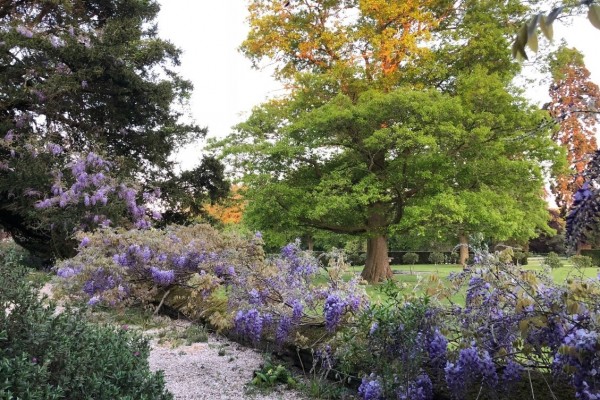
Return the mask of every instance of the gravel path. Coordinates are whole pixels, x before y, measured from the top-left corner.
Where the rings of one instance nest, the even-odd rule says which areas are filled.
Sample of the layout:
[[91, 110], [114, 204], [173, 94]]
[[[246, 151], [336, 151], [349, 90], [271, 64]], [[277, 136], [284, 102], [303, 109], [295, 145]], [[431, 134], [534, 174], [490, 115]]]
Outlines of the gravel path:
[[[166, 386], [176, 400], [234, 400], [241, 399], [270, 400], [305, 400], [309, 398], [300, 393], [280, 387], [269, 393], [247, 393], [247, 385], [253, 377], [253, 372], [259, 368], [263, 362], [263, 357], [258, 351], [246, 347], [214, 334], [209, 334], [209, 339], [207, 343], [195, 343], [191, 345], [183, 345], [173, 348], [170, 343], [160, 344], [156, 337], [161, 329], [144, 331], [147, 336], [156, 338], [151, 340], [151, 351], [149, 359], [150, 367], [153, 371], [160, 370], [164, 371]], [[40, 294], [53, 298], [53, 286], [50, 282], [41, 289]], [[189, 326], [189, 322], [177, 321], [170, 321], [171, 328], [181, 329]], [[56, 314], [63, 312], [64, 308], [59, 301]]]
[[216, 400], [237, 399], [275, 400], [276, 399], [295, 400], [308, 399], [300, 393], [280, 388], [271, 393], [246, 393], [246, 386], [253, 376], [253, 371], [260, 368], [264, 358], [258, 352], [216, 335], [210, 335], [208, 343], [196, 343], [189, 346], [180, 346], [175, 348], [158, 344], [157, 340], [151, 341], [152, 348], [149, 360], [151, 369], [164, 371], [167, 388], [177, 400], [189, 400], [212, 399]]

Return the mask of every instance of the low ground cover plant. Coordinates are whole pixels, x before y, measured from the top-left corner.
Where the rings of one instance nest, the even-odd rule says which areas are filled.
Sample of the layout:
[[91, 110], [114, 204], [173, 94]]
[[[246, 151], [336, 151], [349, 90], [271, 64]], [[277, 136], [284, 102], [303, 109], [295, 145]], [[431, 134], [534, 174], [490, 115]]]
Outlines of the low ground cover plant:
[[68, 309], [61, 314], [55, 315], [55, 306], [39, 298], [37, 288], [27, 281], [27, 272], [11, 254], [2, 254], [0, 258], [0, 345], [0, 398], [7, 399], [142, 399], [172, 399], [171, 394], [166, 391], [162, 374], [150, 372], [148, 363], [149, 347], [147, 340], [136, 334], [125, 329], [88, 324], [82, 315]]

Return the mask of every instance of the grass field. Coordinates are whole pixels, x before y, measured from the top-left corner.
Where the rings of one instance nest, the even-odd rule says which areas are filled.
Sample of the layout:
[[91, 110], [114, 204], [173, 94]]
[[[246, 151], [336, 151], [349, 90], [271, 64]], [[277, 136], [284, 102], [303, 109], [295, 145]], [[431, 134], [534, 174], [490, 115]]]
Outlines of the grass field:
[[[447, 278], [449, 274], [453, 272], [457, 273], [463, 271], [462, 266], [443, 264], [445, 265], [419, 264], [414, 266], [404, 265], [392, 265], [391, 267], [394, 272], [394, 279], [399, 282], [405, 283], [407, 292], [412, 290], [416, 287], [415, 294], [424, 294], [429, 284], [429, 277], [436, 274], [442, 281]], [[574, 269], [568, 259], [564, 258], [562, 267], [551, 270], [551, 274], [555, 283], [564, 283], [570, 278], [583, 276], [589, 278], [597, 277], [600, 272], [600, 268], [596, 267], [588, 268], [581, 270]], [[543, 257], [530, 257], [528, 261], [528, 265], [523, 266], [523, 270], [542, 270]], [[382, 299], [382, 295], [377, 289], [377, 285], [368, 285], [366, 291], [373, 300]], [[458, 294], [451, 298], [451, 302], [464, 303], [464, 295]], [[360, 275], [363, 266], [352, 266], [351, 270], [353, 274]]]

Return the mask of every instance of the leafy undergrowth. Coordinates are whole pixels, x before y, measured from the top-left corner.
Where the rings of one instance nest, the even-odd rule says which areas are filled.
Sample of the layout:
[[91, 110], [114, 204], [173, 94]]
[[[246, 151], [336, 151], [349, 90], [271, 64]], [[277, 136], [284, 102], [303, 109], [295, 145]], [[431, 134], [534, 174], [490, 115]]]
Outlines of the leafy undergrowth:
[[87, 322], [83, 313], [67, 308], [63, 313], [56, 313], [55, 304], [38, 295], [39, 286], [32, 285], [27, 279], [27, 272], [11, 254], [1, 253], [0, 258], [0, 376], [0, 392], [3, 399], [116, 399], [172, 399], [171, 394], [166, 391], [162, 374], [150, 372], [148, 363], [149, 345], [145, 338], [134, 332], [109, 326], [101, 326]]

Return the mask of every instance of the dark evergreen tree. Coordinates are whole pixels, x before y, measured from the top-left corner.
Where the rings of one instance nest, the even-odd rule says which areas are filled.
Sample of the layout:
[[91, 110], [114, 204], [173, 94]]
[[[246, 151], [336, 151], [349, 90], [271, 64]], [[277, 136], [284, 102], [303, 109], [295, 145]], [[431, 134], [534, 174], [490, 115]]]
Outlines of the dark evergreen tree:
[[193, 86], [173, 70], [179, 63], [180, 51], [172, 44], [159, 38], [155, 21], [160, 6], [153, 0], [16, 0], [0, 2], [0, 225], [11, 232], [17, 242], [38, 253], [64, 255], [72, 251], [72, 243], [65, 241], [75, 229], [90, 229], [100, 223], [120, 224], [128, 221], [126, 210], [138, 218], [145, 210], [135, 207], [135, 193], [120, 186], [124, 182], [134, 182], [141, 187], [151, 188], [177, 178], [173, 174], [173, 162], [168, 158], [179, 146], [204, 135], [205, 130], [195, 125], [182, 123], [183, 110]]

